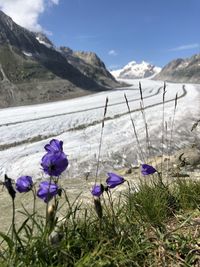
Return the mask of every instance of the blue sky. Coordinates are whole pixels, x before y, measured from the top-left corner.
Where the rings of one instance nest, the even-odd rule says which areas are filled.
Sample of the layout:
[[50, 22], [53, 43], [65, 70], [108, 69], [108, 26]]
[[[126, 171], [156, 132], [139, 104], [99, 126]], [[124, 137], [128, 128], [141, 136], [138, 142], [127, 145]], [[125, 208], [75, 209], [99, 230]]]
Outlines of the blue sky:
[[[119, 68], [133, 60], [140, 62], [144, 60], [159, 66], [163, 66], [173, 59], [180, 57], [188, 57], [196, 53], [200, 53], [200, 0], [98, 0], [34, 0], [39, 3], [43, 3], [43, 9], [39, 11], [37, 19], [35, 21], [36, 25], [52, 33], [49, 37], [57, 46], [65, 45], [75, 50], [93, 51], [98, 54], [105, 63], [108, 68]], [[0, 9], [1, 7], [1, 2], [4, 2], [4, 12], [5, 10], [5, 1], [14, 1], [12, 0], [0, 0]], [[25, 0], [13, 0], [22, 2]]]

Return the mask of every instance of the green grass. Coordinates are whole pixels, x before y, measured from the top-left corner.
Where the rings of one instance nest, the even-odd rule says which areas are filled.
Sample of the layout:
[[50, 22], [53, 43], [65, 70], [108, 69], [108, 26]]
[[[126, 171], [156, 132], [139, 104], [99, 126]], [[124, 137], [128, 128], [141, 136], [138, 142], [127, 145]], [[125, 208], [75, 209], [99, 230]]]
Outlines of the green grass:
[[165, 222], [165, 220], [178, 210], [179, 206], [177, 197], [171, 191], [167, 185], [162, 184], [158, 181], [156, 182], [151, 180], [147, 182], [141, 181], [138, 188], [138, 192], [131, 195], [127, 198], [130, 206], [131, 206], [131, 210], [134, 210], [134, 216], [138, 216], [141, 220], [154, 226], [162, 227]]
[[[23, 54], [20, 53], [20, 52], [13, 48], [12, 50], [7, 46], [5, 45], [0, 47], [0, 60], [3, 70], [4, 70], [7, 77], [11, 82], [17, 82], [15, 83], [25, 82], [36, 79], [45, 80], [51, 79], [55, 76], [50, 72], [43, 66], [34, 60], [25, 58]], [[2, 75], [3, 74], [0, 74], [0, 80]]]
[[[0, 266], [73, 266], [164, 266], [197, 266], [200, 261], [200, 248], [198, 244], [200, 236], [198, 231], [199, 225], [195, 224], [193, 219], [198, 218], [200, 214], [198, 209], [200, 204], [200, 181], [175, 180], [171, 185], [161, 183], [159, 177], [150, 177], [148, 182], [141, 181], [136, 193], [132, 187], [118, 197], [115, 192], [111, 194], [112, 199], [108, 199], [106, 194], [100, 201], [102, 209], [103, 215], [99, 217], [92, 204], [88, 206], [80, 204], [78, 198], [72, 204], [65, 194], [62, 195], [64, 206], [58, 208], [65, 211], [65, 215], [62, 221], [58, 223], [53, 216], [51, 223], [45, 224], [45, 218], [38, 214], [33, 214], [24, 210], [25, 218], [24, 223], [16, 229], [13, 240], [10, 234], [0, 234], [4, 241], [1, 245], [0, 256]], [[57, 234], [57, 242], [52, 240], [54, 234]]]
[[177, 187], [177, 196], [181, 204], [181, 206], [184, 210], [191, 209], [198, 209], [200, 206], [200, 183], [199, 181], [187, 180], [181, 179], [177, 179], [176, 183]]

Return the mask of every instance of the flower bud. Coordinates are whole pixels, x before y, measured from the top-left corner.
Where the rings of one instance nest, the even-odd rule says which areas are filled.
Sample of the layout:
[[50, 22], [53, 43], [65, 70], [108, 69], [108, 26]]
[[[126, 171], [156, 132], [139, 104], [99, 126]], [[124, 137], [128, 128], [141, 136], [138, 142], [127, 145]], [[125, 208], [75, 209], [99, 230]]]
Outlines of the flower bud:
[[49, 205], [47, 213], [47, 220], [50, 225], [52, 225], [54, 222], [55, 217], [56, 209], [54, 204], [50, 205]]

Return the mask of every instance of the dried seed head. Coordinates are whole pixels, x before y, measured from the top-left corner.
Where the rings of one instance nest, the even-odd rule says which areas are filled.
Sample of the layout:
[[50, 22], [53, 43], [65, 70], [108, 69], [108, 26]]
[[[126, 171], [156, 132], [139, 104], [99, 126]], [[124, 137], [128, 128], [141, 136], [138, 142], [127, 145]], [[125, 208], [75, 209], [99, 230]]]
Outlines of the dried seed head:
[[142, 91], [141, 82], [139, 82], [139, 87], [141, 100], [143, 101], [143, 95]]
[[102, 128], [104, 128], [104, 123], [107, 111], [108, 101], [108, 97], [106, 97], [106, 100], [104, 108], [104, 114], [102, 122]]
[[176, 93], [175, 100], [175, 110], [177, 106], [178, 97], [178, 93]]

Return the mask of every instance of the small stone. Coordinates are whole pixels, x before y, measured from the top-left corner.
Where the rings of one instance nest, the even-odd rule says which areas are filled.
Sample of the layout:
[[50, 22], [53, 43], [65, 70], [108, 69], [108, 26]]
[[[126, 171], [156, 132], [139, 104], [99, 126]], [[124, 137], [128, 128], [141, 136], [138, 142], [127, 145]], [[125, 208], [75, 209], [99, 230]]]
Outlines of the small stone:
[[126, 170], [125, 174], [131, 174], [132, 172], [132, 168], [130, 168]]

